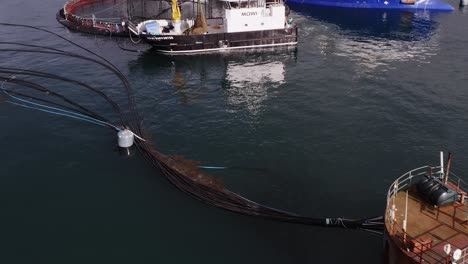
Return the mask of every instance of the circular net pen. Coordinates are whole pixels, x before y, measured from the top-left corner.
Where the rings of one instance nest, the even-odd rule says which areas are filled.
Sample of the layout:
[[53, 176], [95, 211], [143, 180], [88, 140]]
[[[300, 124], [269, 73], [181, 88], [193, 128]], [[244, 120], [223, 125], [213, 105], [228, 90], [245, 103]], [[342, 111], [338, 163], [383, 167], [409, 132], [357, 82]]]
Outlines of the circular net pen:
[[[72, 0], [67, 2], [64, 6], [56, 15], [58, 22], [70, 29], [86, 33], [102, 35], [121, 36], [128, 37], [130, 34], [127, 27], [127, 21], [131, 21], [135, 23], [150, 19], [171, 19], [172, 12], [170, 0], [87, 0]], [[201, 4], [201, 9], [210, 17], [215, 16], [220, 18], [221, 14], [216, 6], [221, 4], [218, 3], [214, 6], [206, 0], [199, 1], [195, 0], [185, 0], [179, 2], [183, 19], [188, 18], [196, 18], [200, 9], [196, 6]]]
[[118, 36], [128, 36], [128, 32], [125, 26], [122, 22], [126, 22], [128, 15], [128, 7], [131, 1], [123, 0], [73, 0], [66, 3], [62, 9], [60, 9], [56, 16], [57, 20], [62, 24], [70, 29], [82, 32], [94, 34]]

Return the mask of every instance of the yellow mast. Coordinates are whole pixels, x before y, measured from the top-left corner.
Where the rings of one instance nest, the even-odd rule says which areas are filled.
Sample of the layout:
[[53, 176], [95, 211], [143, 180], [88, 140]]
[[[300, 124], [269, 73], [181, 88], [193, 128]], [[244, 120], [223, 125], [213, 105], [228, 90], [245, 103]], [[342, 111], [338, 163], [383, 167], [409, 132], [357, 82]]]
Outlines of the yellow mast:
[[177, 0], [172, 0], [172, 19], [175, 21], [179, 21], [181, 18], [181, 14], [180, 9], [177, 5]]

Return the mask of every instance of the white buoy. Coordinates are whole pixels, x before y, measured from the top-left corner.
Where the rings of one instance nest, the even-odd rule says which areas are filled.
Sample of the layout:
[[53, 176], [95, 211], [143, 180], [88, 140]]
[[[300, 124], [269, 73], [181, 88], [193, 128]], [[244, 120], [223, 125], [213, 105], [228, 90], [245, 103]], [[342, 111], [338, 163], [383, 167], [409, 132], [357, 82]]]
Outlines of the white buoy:
[[460, 6], [467, 6], [468, 4], [468, 0], [460, 0]]
[[128, 148], [132, 146], [134, 141], [134, 133], [127, 129], [123, 129], [125, 130], [120, 130], [118, 133], [118, 146], [122, 148]]

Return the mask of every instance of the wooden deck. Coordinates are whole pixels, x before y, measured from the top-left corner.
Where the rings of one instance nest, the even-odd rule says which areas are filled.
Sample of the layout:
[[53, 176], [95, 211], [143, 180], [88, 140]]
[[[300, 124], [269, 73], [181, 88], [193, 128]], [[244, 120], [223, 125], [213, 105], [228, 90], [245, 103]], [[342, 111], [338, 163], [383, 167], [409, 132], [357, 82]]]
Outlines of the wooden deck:
[[[415, 260], [415, 263], [446, 263], [447, 256], [443, 249], [446, 244], [451, 244], [452, 252], [456, 249], [462, 250], [468, 246], [468, 206], [458, 203], [452, 206], [436, 207], [430, 205], [422, 200], [416, 192], [410, 190], [408, 193], [408, 208], [406, 237], [402, 231], [403, 221], [405, 217], [406, 191], [400, 191], [396, 196], [395, 202], [397, 210], [395, 214], [396, 221], [393, 223], [386, 222], [386, 227], [395, 240], [399, 240], [401, 246], [407, 255]], [[390, 230], [394, 230], [393, 235]]]

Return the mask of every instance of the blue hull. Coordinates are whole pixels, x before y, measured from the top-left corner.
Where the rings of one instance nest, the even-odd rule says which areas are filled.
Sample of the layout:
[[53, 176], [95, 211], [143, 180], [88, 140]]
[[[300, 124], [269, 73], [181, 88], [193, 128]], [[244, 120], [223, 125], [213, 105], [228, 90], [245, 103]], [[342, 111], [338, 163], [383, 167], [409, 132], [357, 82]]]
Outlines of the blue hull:
[[289, 3], [304, 4], [309, 5], [326, 6], [348, 8], [359, 8], [382, 9], [412, 10], [426, 10], [449, 11], [453, 11], [454, 9], [451, 5], [443, 1], [439, 0], [416, 0], [416, 4], [403, 4], [398, 0], [288, 0]]
[[385, 39], [403, 41], [423, 41], [429, 39], [434, 33], [438, 24], [436, 17], [450, 15], [449, 13], [444, 12], [417, 10], [403, 10], [369, 9], [341, 8], [323, 6], [317, 6], [289, 3], [290, 9], [304, 17], [330, 24], [336, 25], [341, 33], [355, 38], [370, 39]]

